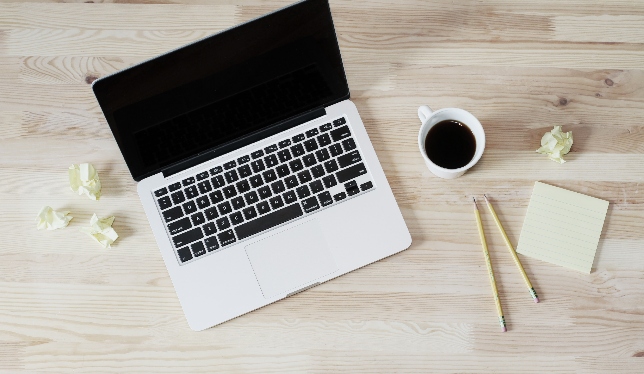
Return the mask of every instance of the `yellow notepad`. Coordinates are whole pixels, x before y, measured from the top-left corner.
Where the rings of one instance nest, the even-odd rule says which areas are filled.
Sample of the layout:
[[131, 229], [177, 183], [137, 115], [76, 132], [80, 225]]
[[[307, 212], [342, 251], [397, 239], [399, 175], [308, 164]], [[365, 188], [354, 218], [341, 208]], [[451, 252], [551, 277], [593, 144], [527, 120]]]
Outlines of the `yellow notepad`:
[[610, 202], [539, 182], [536, 182], [532, 194], [516, 251], [524, 255], [583, 272], [590, 273], [609, 203]]

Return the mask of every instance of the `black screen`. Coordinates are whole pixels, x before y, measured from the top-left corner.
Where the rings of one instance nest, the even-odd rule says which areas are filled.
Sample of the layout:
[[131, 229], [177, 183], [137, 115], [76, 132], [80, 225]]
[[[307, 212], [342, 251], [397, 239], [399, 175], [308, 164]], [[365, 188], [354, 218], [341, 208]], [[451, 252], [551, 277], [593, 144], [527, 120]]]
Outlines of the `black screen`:
[[93, 89], [133, 177], [136, 181], [155, 173], [161, 169], [268, 127], [292, 117], [346, 99], [349, 93], [329, 7], [327, 0], [306, 0], [173, 51], [94, 82]]

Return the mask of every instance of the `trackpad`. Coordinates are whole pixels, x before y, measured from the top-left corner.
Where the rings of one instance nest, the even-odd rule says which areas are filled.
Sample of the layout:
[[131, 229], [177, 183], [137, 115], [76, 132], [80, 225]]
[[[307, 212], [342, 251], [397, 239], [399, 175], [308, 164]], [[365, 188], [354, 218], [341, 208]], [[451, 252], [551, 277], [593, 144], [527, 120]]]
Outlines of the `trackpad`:
[[335, 262], [328, 247], [323, 233], [316, 219], [294, 227], [249, 245], [245, 249], [263, 294], [265, 298], [271, 298], [280, 294], [293, 292], [312, 283], [316, 280], [337, 270]]

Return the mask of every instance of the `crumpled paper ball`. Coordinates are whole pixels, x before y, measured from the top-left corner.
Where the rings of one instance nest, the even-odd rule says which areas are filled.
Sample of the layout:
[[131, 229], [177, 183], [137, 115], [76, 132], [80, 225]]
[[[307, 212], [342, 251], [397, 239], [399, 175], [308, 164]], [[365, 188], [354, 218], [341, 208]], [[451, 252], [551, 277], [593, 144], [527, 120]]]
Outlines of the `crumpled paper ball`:
[[92, 164], [87, 163], [83, 163], [78, 165], [71, 165], [68, 170], [70, 186], [72, 190], [80, 195], [86, 195], [93, 200], [99, 200], [101, 193], [101, 185], [97, 171]]
[[49, 206], [44, 206], [38, 214], [36, 219], [37, 223], [37, 229], [40, 230], [45, 229], [49, 230], [53, 230], [63, 228], [67, 226], [73, 217], [68, 215], [69, 211], [58, 212], [54, 210]]
[[114, 221], [115, 217], [113, 216], [99, 219], [95, 213], [90, 220], [90, 227], [84, 227], [80, 230], [90, 236], [105, 248], [110, 248], [112, 243], [119, 237], [115, 230], [111, 227]]
[[561, 126], [554, 126], [553, 130], [544, 134], [541, 140], [541, 147], [535, 152], [547, 155], [549, 159], [562, 164], [566, 161], [561, 157], [569, 152], [573, 143], [572, 131], [565, 133], [561, 131]]

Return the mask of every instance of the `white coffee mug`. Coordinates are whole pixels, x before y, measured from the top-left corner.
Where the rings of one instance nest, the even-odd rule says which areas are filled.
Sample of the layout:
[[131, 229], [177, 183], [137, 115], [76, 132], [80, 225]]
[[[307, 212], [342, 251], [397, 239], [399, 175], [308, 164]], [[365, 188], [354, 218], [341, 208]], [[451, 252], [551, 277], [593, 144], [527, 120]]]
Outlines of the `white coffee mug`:
[[[462, 175], [479, 161], [483, 153], [485, 146], [485, 134], [481, 123], [470, 113], [462, 109], [456, 108], [445, 108], [433, 112], [428, 106], [424, 105], [418, 108], [418, 115], [422, 124], [419, 131], [418, 140], [419, 148], [427, 166], [432, 173], [440, 178], [453, 179]], [[425, 140], [430, 129], [435, 125], [446, 120], [454, 120], [464, 124], [473, 132], [476, 142], [476, 149], [473, 157], [467, 165], [456, 169], [449, 169], [441, 167], [432, 162], [427, 155], [425, 148]]]

